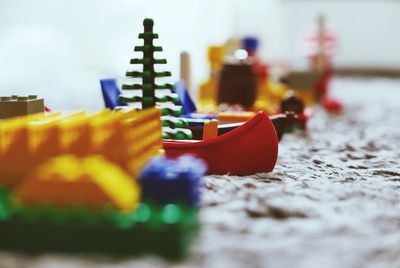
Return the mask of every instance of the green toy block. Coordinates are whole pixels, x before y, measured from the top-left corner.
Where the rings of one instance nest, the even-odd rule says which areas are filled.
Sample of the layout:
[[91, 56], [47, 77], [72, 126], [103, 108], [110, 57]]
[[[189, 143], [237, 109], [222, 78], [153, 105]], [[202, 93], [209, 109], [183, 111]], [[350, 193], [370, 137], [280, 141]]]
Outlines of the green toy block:
[[198, 231], [198, 210], [178, 204], [169, 204], [162, 206], [142, 203], [134, 212], [126, 213], [111, 210], [105, 211], [92, 211], [80, 208], [66, 210], [49, 206], [47, 207], [33, 208], [13, 205], [10, 201], [8, 190], [1, 189], [0, 194], [0, 249], [21, 251], [29, 253], [50, 252], [85, 253], [116, 255], [127, 255], [156, 254], [173, 260], [184, 256], [189, 244]]

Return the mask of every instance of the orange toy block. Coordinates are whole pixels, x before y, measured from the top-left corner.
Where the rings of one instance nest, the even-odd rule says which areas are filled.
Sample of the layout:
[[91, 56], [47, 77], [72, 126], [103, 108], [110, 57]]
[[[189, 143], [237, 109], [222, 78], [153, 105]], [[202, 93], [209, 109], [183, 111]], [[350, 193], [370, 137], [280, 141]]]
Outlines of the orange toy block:
[[206, 140], [214, 138], [218, 136], [218, 120], [211, 120], [204, 123], [203, 134], [203, 140]]

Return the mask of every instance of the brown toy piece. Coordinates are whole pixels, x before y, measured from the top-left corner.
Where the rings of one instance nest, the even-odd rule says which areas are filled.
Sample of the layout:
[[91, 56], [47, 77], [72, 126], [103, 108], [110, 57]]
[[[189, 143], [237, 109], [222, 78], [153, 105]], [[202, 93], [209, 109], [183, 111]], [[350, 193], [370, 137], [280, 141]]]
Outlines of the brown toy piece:
[[44, 106], [44, 99], [38, 99], [37, 95], [21, 96], [14, 95], [12, 96], [0, 96], [0, 119], [2, 119], [19, 116], [38, 113], [42, 113], [45, 111]]
[[251, 109], [255, 101], [256, 96], [257, 82], [257, 77], [253, 70], [252, 65], [244, 63], [240, 63], [238, 64], [225, 64], [221, 71], [219, 83], [218, 98], [218, 104], [224, 103], [232, 105], [238, 104], [242, 106], [246, 109]]
[[304, 112], [304, 104], [302, 100], [298, 97], [294, 95], [291, 95], [286, 99], [281, 102], [280, 108], [281, 112], [293, 112], [296, 114], [300, 114]]
[[317, 88], [322, 78], [322, 72], [316, 71], [292, 71], [282, 78], [281, 82], [287, 85], [289, 89], [294, 90], [305, 103], [306, 106], [311, 106], [320, 101], [321, 95], [318, 91]]

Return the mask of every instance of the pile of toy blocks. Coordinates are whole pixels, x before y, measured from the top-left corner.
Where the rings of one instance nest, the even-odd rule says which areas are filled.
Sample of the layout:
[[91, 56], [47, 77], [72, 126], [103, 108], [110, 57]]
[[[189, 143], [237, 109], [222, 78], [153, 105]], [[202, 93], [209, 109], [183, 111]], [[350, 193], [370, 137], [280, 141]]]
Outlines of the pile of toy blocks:
[[77, 112], [63, 115], [57, 113], [29, 115], [0, 121], [0, 248], [33, 252], [43, 251], [86, 252], [114, 254], [129, 254], [156, 253], [169, 258], [182, 257], [191, 238], [196, 234], [198, 225], [197, 210], [200, 178], [205, 172], [205, 168], [201, 161], [188, 156], [175, 160], [170, 160], [163, 157], [162, 146], [162, 126], [159, 109], [150, 108], [142, 111], [125, 111], [113, 112], [106, 110], [91, 114]]

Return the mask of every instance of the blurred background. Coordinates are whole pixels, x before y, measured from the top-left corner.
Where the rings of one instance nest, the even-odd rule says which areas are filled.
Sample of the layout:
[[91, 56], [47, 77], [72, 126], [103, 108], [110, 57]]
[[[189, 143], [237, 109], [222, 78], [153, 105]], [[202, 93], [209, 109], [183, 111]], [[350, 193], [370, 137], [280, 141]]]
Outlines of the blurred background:
[[252, 35], [260, 38], [260, 56], [269, 62], [301, 67], [307, 64], [300, 45], [305, 34], [316, 27], [316, 19], [319, 14], [325, 14], [328, 28], [338, 36], [338, 50], [333, 62], [338, 73], [345, 74], [381, 74], [395, 76], [400, 74], [400, 0], [247, 0], [167, 0], [87, 0], [83, 1], [71, 0], [0, 0], [0, 91], [1, 95], [16, 94], [37, 94], [45, 98], [48, 105], [56, 109], [97, 109], [103, 106], [100, 93], [99, 78], [123, 78], [126, 70], [130, 69], [129, 60], [134, 56], [133, 47], [140, 44], [137, 35], [143, 31], [142, 20], [148, 16], [155, 20], [155, 31], [161, 36], [157, 43], [165, 48], [163, 56], [168, 59], [167, 69], [172, 71], [174, 80], [179, 79], [179, 54], [183, 51], [189, 52], [192, 60], [192, 80], [194, 89], [209, 74], [206, 53], [208, 45], [224, 43], [228, 38]]

